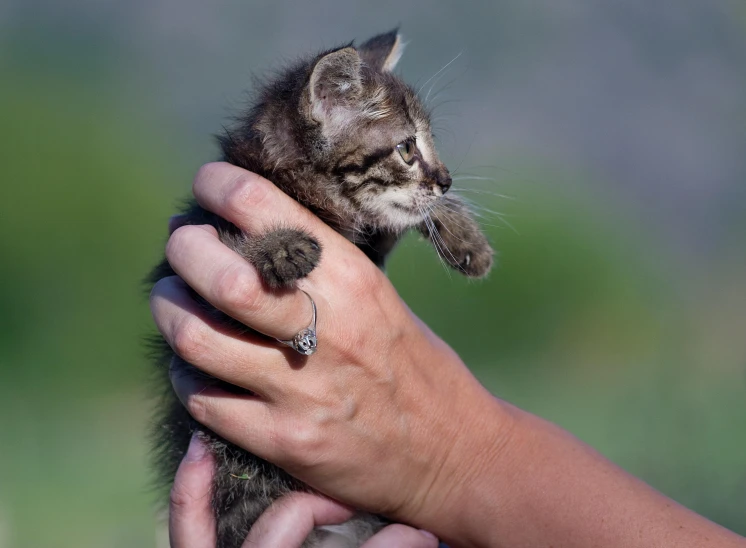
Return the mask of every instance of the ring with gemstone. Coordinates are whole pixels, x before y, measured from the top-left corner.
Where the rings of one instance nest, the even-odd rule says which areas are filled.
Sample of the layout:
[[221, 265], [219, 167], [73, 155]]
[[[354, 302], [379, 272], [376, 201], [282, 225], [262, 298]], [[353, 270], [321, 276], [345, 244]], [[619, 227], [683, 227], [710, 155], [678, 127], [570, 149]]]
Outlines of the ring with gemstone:
[[277, 341], [294, 349], [300, 354], [310, 356], [316, 351], [317, 347], [316, 322], [317, 322], [317, 311], [315, 303], [310, 295], [306, 292], [301, 290], [310, 299], [313, 314], [311, 323], [308, 327], [298, 332], [292, 339], [286, 340], [276, 339]]

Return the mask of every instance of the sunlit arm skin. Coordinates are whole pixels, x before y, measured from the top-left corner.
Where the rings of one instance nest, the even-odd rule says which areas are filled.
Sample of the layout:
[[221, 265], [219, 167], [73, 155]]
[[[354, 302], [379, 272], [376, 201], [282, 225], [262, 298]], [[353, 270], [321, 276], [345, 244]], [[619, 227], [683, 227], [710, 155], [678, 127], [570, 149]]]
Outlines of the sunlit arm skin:
[[303, 227], [318, 238], [324, 250], [320, 266], [298, 285], [312, 296], [318, 308], [318, 352], [307, 358], [258, 335], [237, 336], [214, 324], [188, 294], [186, 283], [216, 307], [262, 334], [287, 340], [308, 324], [311, 313], [308, 298], [298, 289], [280, 293], [269, 292], [249, 263], [220, 243], [212, 227], [188, 226], [175, 229], [167, 244], [166, 256], [179, 277], [165, 278], [152, 290], [151, 307], [157, 326], [177, 354], [209, 374], [254, 392], [256, 397], [228, 394], [175, 371], [171, 381], [182, 402], [196, 419], [230, 441], [278, 465], [331, 498], [432, 532], [453, 547], [709, 547], [746, 546], [745, 540], [682, 507], [620, 469], [564, 431], [491, 396], [472, 375], [457, 355], [410, 312], [385, 276], [358, 249], [264, 179], [228, 164], [209, 164], [198, 171], [193, 190], [200, 204], [252, 234], [278, 224]]

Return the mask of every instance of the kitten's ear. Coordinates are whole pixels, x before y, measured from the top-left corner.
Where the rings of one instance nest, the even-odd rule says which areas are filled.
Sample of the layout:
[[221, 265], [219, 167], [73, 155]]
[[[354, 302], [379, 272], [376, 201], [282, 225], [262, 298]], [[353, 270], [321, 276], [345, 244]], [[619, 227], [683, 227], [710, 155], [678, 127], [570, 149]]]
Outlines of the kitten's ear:
[[357, 48], [364, 62], [373, 69], [384, 72], [393, 70], [400, 59], [405, 46], [399, 33], [397, 28], [383, 34], [373, 37]]
[[318, 121], [322, 122], [333, 117], [334, 112], [337, 108], [349, 106], [360, 97], [362, 91], [361, 70], [362, 61], [357, 51], [350, 46], [327, 54], [320, 58], [315, 65], [310, 78], [309, 87], [312, 117]]

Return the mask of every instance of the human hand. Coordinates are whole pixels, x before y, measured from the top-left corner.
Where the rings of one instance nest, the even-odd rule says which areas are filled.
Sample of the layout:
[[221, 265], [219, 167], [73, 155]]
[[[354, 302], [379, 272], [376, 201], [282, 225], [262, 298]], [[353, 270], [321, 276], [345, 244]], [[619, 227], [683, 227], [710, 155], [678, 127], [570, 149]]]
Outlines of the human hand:
[[312, 296], [318, 308], [319, 351], [308, 359], [261, 336], [230, 333], [212, 321], [189, 295], [185, 282], [217, 308], [259, 332], [286, 340], [308, 325], [310, 309], [307, 297], [299, 289], [274, 293], [265, 288], [253, 267], [218, 240], [215, 230], [208, 226], [183, 226], [173, 232], [165, 254], [178, 277], [161, 280], [152, 291], [151, 306], [157, 326], [177, 354], [206, 373], [252, 391], [256, 396], [229, 394], [188, 375], [172, 374], [173, 388], [195, 419], [230, 441], [277, 465], [325, 494], [358, 507], [438, 532], [456, 522], [467, 528], [469, 520], [454, 510], [478, 488], [479, 468], [494, 460], [510, 427], [511, 414], [480, 385], [456, 355], [407, 309], [388, 280], [358, 249], [264, 179], [227, 163], [205, 165], [195, 178], [194, 193], [201, 205], [236, 224], [249, 234], [259, 234], [278, 224], [303, 227], [317, 238], [324, 249], [320, 265], [298, 285]]
[[[169, 533], [172, 548], [214, 548], [216, 544], [215, 519], [210, 505], [213, 465], [211, 456], [196, 435], [191, 440], [189, 449], [177, 472], [171, 494], [169, 514]], [[322, 496], [305, 493], [295, 493], [275, 502], [255, 523], [243, 544], [247, 548], [276, 547], [299, 548], [313, 528], [317, 526], [339, 524], [349, 519], [355, 513], [352, 509]], [[432, 534], [399, 524], [394, 524], [386, 527], [366, 542], [361, 548], [436, 548], [439, 542]]]
[[[671, 501], [617, 467], [561, 429], [495, 399], [476, 381], [456, 355], [409, 311], [388, 281], [359, 250], [265, 180], [228, 164], [209, 164], [200, 170], [193, 189], [201, 205], [255, 235], [278, 223], [307, 228], [324, 246], [321, 264], [298, 286], [312, 295], [318, 307], [319, 350], [308, 359], [257, 334], [239, 335], [215, 324], [192, 298], [184, 281], [214, 306], [259, 332], [286, 340], [308, 325], [310, 313], [307, 297], [300, 291], [269, 292], [251, 265], [221, 243], [212, 227], [185, 226], [173, 231], [166, 255], [178, 276], [161, 280], [152, 291], [151, 306], [158, 327], [176, 353], [208, 374], [252, 391], [255, 396], [227, 393], [176, 371], [171, 380], [180, 399], [197, 420], [225, 438], [284, 469], [332, 498], [433, 532], [449, 544], [463, 546], [601, 546], [742, 547], [746, 541]], [[186, 460], [182, 468], [198, 467], [194, 473], [180, 471], [176, 484], [171, 526], [175, 547], [191, 541], [211, 548], [211, 526], [190, 530], [199, 500], [205, 506], [209, 497], [188, 494], [207, 492], [212, 466]], [[290, 534], [278, 524], [301, 519], [307, 528], [326, 519], [345, 519], [345, 507], [323, 499], [294, 499], [269, 511], [257, 533], [277, 529], [277, 535]]]

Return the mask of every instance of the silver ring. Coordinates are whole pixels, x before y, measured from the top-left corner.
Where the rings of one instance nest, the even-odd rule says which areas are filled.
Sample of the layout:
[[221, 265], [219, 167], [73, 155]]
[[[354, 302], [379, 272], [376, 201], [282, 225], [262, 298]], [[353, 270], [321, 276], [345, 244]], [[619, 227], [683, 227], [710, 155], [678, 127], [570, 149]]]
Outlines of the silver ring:
[[313, 314], [312, 320], [308, 328], [303, 329], [295, 335], [291, 340], [286, 340], [276, 339], [277, 341], [294, 349], [300, 354], [310, 356], [316, 351], [317, 347], [316, 322], [317, 320], [317, 311], [315, 303], [310, 295], [306, 291], [300, 290], [305, 293], [311, 302]]

